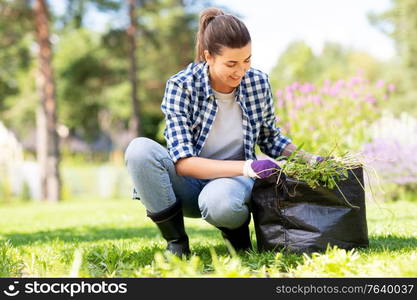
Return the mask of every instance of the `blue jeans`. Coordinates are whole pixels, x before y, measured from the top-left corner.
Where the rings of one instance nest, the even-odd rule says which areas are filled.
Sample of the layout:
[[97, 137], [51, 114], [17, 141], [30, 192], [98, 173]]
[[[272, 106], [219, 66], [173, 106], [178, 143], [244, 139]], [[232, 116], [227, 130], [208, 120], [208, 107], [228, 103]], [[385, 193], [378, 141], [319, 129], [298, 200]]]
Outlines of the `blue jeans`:
[[167, 150], [158, 143], [148, 138], [140, 137], [131, 141], [125, 152], [125, 162], [135, 188], [134, 192], [139, 198], [149, 212], [158, 213], [170, 207], [178, 201], [181, 203], [184, 216], [194, 218], [201, 217], [209, 223], [217, 227], [223, 227], [234, 229], [243, 225], [249, 216], [249, 204], [254, 180], [244, 176], [210, 179], [198, 179], [191, 177], [177, 175], [174, 164]]

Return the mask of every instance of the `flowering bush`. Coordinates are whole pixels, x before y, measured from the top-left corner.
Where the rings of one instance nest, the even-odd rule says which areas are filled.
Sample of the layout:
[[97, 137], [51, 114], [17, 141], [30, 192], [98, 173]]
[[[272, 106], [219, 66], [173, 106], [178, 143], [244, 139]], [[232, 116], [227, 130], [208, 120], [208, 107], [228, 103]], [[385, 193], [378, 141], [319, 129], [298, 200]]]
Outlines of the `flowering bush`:
[[306, 150], [315, 152], [322, 151], [331, 151], [336, 144], [339, 151], [354, 150], [359, 150], [363, 143], [370, 140], [366, 133], [366, 128], [381, 115], [380, 102], [387, 101], [391, 93], [395, 90], [395, 86], [380, 80], [373, 84], [359, 74], [346, 80], [340, 80], [333, 82], [326, 80], [320, 87], [310, 83], [300, 83], [296, 82], [276, 92], [277, 100], [277, 125], [282, 128], [284, 133], [290, 136], [296, 145], [302, 144]]
[[362, 150], [368, 165], [372, 167], [376, 172], [379, 178], [384, 191], [386, 199], [398, 199], [404, 197], [404, 192], [412, 190], [417, 191], [417, 120], [403, 112], [400, 117], [396, 118], [388, 112], [384, 112], [382, 117], [371, 125], [368, 130], [369, 134], [372, 138], [371, 142], [364, 145]]

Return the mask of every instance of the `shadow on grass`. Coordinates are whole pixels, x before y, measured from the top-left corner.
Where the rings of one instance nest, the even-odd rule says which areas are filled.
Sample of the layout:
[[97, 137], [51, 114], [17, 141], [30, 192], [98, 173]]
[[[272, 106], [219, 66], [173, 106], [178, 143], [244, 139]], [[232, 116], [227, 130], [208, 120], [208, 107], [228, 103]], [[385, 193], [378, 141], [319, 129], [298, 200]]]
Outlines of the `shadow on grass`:
[[[50, 243], [54, 241], [66, 243], [75, 243], [126, 240], [127, 239], [147, 239], [147, 245], [131, 255], [136, 256], [145, 265], [151, 262], [156, 252], [165, 250], [160, 245], [152, 243], [162, 240], [158, 229], [151, 224], [148, 226], [120, 228], [97, 226], [92, 226], [72, 227], [26, 233], [22, 233], [16, 232], [2, 235], [6, 240], [10, 240], [14, 247], [36, 244], [36, 245]], [[213, 248], [217, 255], [221, 256], [230, 254], [220, 235], [219, 231], [213, 227], [212, 229], [204, 229], [189, 227], [186, 229], [191, 239], [191, 249], [193, 254], [197, 255], [205, 262], [211, 261], [211, 252], [210, 248]], [[391, 251], [396, 251], [417, 249], [417, 237], [413, 237], [390, 235], [373, 235], [369, 236], [370, 244], [369, 248], [359, 250], [360, 253], [377, 253]], [[260, 260], [270, 261], [274, 256], [273, 254], [253, 252], [249, 254], [238, 254], [242, 259], [250, 264], [258, 264]], [[283, 253], [283, 259], [286, 260], [285, 265], [292, 265], [301, 259], [302, 255], [298, 254], [291, 254]], [[206, 237], [212, 239], [218, 239], [218, 243], [208, 245], [192, 241], [197, 237]], [[257, 249], [255, 238], [253, 235], [252, 238], [254, 249]]]
[[[161, 237], [158, 229], [154, 226], [148, 226], [134, 227], [120, 228], [97, 226], [83, 226], [81, 227], [70, 227], [51, 230], [45, 230], [27, 233], [22, 233], [16, 232], [8, 234], [3, 234], [3, 236], [6, 240], [10, 240], [13, 246], [19, 246], [35, 244], [49, 243], [53, 241], [58, 241], [75, 243], [111, 240], [132, 239], [137, 238], [148, 239], [150, 240]], [[202, 236], [215, 237], [220, 235], [216, 233], [217, 229], [201, 229], [187, 228], [187, 233], [191, 236]]]

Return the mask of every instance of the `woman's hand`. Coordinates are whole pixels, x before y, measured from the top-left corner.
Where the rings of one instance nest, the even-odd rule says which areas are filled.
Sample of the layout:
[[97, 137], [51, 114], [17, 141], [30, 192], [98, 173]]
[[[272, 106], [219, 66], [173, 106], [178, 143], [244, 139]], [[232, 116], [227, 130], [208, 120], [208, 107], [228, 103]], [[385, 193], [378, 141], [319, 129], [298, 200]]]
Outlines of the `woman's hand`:
[[281, 169], [279, 165], [271, 160], [267, 159], [263, 160], [249, 160], [245, 162], [243, 169], [243, 175], [248, 177], [255, 178], [263, 179], [275, 174]]

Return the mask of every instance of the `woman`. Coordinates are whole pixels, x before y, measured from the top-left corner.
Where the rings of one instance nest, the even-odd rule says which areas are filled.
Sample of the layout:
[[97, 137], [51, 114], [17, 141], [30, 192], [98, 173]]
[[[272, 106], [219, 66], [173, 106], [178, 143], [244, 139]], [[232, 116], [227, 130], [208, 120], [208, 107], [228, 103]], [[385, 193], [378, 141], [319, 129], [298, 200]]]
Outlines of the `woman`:
[[[248, 225], [250, 221], [249, 202], [255, 178], [266, 178], [278, 170], [279, 166], [271, 160], [256, 160], [255, 145], [258, 144], [262, 152], [273, 158], [283, 155], [288, 157], [296, 148], [289, 138], [282, 135], [279, 128], [274, 127], [275, 120], [272, 95], [268, 77], [264, 72], [251, 68], [251, 37], [244, 23], [235, 17], [215, 8], [208, 8], [201, 12], [199, 27], [196, 40], [196, 59], [183, 70], [170, 78], [167, 82], [161, 109], [165, 115], [166, 125], [164, 135], [167, 142], [167, 149], [152, 140], [143, 137], [134, 139], [126, 149], [125, 158], [127, 167], [134, 184], [136, 199], [138, 195], [147, 210], [147, 216], [154, 221], [168, 244], [167, 250], [178, 256], [190, 254], [188, 238], [184, 228], [183, 216], [192, 217], [200, 217], [221, 230], [223, 236], [237, 251], [251, 249], [251, 244]], [[309, 161], [315, 161], [318, 157], [302, 151], [302, 157]]]

